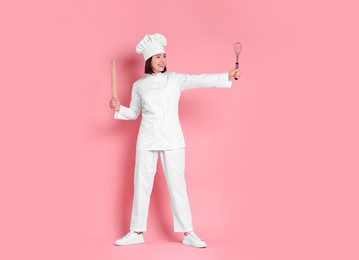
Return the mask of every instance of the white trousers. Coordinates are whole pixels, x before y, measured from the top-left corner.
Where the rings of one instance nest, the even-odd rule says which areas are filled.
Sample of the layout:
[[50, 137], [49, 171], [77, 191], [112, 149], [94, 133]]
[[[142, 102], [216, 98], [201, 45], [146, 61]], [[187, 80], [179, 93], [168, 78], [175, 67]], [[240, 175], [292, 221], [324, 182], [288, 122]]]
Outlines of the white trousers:
[[174, 232], [186, 232], [193, 231], [191, 214], [189, 202], [186, 189], [186, 185], [184, 176], [185, 168], [185, 148], [179, 148], [181, 149], [159, 151], [143, 150], [136, 150], [136, 158], [134, 180], [134, 195], [130, 230], [137, 231], [146, 231], [149, 205], [158, 158], [158, 154], [160, 154], [162, 166], [163, 168], [170, 197], [174, 226]]

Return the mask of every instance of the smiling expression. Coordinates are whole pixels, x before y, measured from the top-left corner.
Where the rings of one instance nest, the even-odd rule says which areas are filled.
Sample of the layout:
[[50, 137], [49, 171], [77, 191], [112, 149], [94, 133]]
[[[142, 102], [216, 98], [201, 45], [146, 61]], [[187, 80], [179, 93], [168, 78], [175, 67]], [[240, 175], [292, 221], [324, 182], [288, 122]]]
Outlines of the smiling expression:
[[156, 74], [163, 71], [165, 69], [167, 61], [166, 60], [166, 53], [160, 53], [153, 56], [152, 57], [151, 65], [153, 70], [154, 74]]

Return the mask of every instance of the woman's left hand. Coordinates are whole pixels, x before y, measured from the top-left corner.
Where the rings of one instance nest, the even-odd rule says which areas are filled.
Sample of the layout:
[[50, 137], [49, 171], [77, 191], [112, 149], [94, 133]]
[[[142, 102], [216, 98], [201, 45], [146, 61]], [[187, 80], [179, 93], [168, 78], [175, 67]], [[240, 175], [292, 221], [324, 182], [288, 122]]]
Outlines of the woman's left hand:
[[239, 78], [241, 73], [239, 69], [235, 69], [231, 71], [230, 71], [228, 75], [228, 79], [231, 80], [237, 79]]

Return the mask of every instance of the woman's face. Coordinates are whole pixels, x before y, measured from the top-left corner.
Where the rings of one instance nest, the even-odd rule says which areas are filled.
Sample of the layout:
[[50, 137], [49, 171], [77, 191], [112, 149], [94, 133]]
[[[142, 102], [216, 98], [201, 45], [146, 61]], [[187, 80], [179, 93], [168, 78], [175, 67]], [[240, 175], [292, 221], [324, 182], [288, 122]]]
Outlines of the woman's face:
[[161, 54], [157, 54], [153, 56], [152, 55], [152, 59], [151, 63], [152, 69], [154, 73], [155, 74], [156, 74], [163, 71], [166, 66], [166, 53], [159, 53]]

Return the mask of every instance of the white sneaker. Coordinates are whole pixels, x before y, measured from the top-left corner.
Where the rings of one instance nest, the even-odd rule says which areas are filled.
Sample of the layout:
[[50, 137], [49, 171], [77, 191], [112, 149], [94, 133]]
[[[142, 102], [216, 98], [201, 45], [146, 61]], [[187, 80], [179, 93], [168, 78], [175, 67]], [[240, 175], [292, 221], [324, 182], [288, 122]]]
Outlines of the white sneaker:
[[115, 241], [115, 245], [120, 246], [130, 245], [135, 244], [143, 244], [144, 242], [143, 233], [139, 234], [133, 231], [131, 231], [128, 233], [123, 237]]
[[207, 245], [205, 241], [204, 241], [195, 234], [195, 232], [191, 231], [187, 236], [185, 235], [183, 240], [182, 243], [184, 245], [200, 248], [205, 248]]

